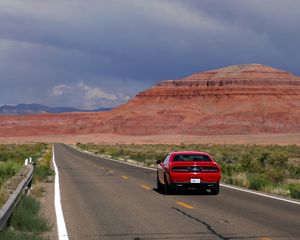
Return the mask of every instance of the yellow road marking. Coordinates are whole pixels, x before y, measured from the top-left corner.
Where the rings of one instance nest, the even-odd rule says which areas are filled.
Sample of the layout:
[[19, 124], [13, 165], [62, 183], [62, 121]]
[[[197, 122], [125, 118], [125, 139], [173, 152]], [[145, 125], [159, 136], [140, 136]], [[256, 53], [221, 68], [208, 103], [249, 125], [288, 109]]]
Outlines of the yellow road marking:
[[146, 185], [142, 185], [140, 186], [147, 190], [151, 190], [152, 189], [148, 186]]
[[271, 240], [271, 238], [267, 237], [263, 237], [258, 239], [262, 240]]
[[128, 177], [127, 176], [123, 176], [121, 177], [125, 180], [128, 180]]
[[105, 169], [106, 172], [111, 175], [115, 172], [109, 169]]
[[183, 207], [190, 209], [194, 209], [194, 207], [183, 202], [177, 201], [176, 200], [176, 204], [177, 204]]

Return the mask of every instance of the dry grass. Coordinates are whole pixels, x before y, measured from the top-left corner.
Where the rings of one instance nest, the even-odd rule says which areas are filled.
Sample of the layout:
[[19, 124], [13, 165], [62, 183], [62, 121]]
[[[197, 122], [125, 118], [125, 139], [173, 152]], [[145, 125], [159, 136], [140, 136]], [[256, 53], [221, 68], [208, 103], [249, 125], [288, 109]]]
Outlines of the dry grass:
[[235, 185], [241, 186], [242, 187], [249, 188], [250, 184], [248, 177], [246, 173], [242, 172], [243, 173], [237, 173], [232, 176], [232, 183]]
[[6, 202], [7, 198], [7, 195], [5, 190], [0, 186], [0, 206], [4, 206], [2, 205]]

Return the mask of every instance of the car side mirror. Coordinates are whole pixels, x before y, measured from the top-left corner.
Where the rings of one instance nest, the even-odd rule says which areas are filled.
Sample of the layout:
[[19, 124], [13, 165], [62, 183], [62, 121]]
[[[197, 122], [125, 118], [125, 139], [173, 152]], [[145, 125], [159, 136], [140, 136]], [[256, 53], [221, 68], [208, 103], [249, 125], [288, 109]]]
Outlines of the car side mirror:
[[157, 159], [156, 164], [161, 164], [163, 162], [159, 160], [158, 161]]

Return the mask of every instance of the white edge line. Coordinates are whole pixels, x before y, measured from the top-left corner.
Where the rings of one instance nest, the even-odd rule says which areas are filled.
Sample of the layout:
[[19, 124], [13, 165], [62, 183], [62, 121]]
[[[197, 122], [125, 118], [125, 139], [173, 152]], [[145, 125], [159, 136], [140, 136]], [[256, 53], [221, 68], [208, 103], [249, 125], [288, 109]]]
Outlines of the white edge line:
[[74, 149], [75, 150], [85, 154], [93, 156], [98, 158], [102, 158], [108, 160], [120, 163], [133, 166], [136, 167], [137, 167], [149, 170], [156, 171], [156, 169], [154, 168], [147, 167], [131, 163], [130, 163], [123, 161], [109, 158], [102, 156], [97, 155], [93, 153], [89, 152], [88, 151], [79, 149], [72, 145], [66, 145]]
[[287, 199], [274, 196], [269, 195], [255, 191], [250, 190], [236, 187], [230, 185], [224, 184], [219, 184], [223, 187], [229, 188], [231, 189], [240, 191], [249, 193], [265, 197], [273, 199], [282, 201], [286, 202], [300, 205], [300, 202]]
[[[229, 185], [221, 183], [220, 185], [223, 187], [229, 188], [235, 190], [245, 192], [252, 194], [257, 195], [268, 198], [281, 201], [295, 204], [300, 205], [300, 202], [274, 196], [269, 195], [255, 191], [241, 188], [240, 187], [236, 187]], [[138, 165], [131, 163], [126, 162], [105, 157], [100, 156], [84, 150], [79, 149], [74, 146], [70, 145], [67, 145], [70, 147], [80, 152], [90, 155], [100, 158], [104, 158], [104, 159], [121, 163], [137, 167], [154, 171], [157, 169], [148, 167]]]
[[58, 169], [56, 164], [55, 159], [54, 145], [52, 145], [52, 150], [53, 162], [55, 173], [55, 195], [54, 199], [55, 209], [57, 224], [58, 236], [59, 240], [68, 240], [68, 234], [66, 228], [65, 222], [62, 209], [61, 202], [60, 190], [59, 181], [59, 176]]

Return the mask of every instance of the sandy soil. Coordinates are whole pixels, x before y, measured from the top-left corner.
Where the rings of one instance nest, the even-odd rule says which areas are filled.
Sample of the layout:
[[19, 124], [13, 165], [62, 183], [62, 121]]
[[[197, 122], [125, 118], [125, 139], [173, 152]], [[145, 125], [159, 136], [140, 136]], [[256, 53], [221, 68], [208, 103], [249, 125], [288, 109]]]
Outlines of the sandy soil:
[[50, 231], [45, 233], [44, 236], [46, 239], [53, 240], [57, 240], [58, 238], [56, 222], [56, 218], [54, 204], [54, 178], [53, 176], [53, 180], [49, 182], [45, 182], [41, 183], [41, 187], [44, 189], [44, 193], [42, 197], [39, 200], [41, 204], [42, 213], [49, 222], [52, 227]]
[[20, 143], [43, 142], [47, 142], [51, 143], [60, 142], [70, 144], [74, 144], [79, 142], [83, 143], [87, 143], [126, 144], [179, 144], [183, 143], [188, 144], [203, 144], [207, 143], [212, 144], [275, 144], [284, 145], [293, 144], [300, 145], [300, 133], [292, 133], [290, 134], [270, 134], [248, 135], [230, 135], [208, 136], [175, 135], [158, 135], [136, 136], [109, 134], [100, 134], [78, 135], [58, 135], [18, 137], [0, 137], [0, 143]]

